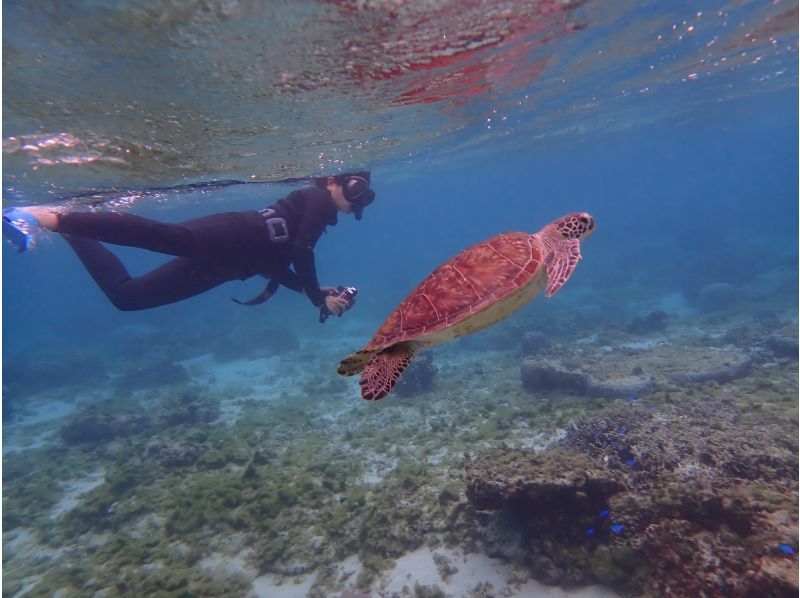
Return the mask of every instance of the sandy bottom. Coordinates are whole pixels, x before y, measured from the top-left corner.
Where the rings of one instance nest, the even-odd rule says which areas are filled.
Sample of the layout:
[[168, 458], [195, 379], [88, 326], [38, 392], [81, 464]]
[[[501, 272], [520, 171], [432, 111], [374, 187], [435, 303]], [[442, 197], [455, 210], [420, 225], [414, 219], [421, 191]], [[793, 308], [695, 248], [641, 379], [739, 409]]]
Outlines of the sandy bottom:
[[[566, 590], [556, 587], [547, 586], [526, 578], [527, 574], [517, 571], [500, 561], [481, 554], [464, 554], [456, 550], [440, 549], [432, 550], [426, 547], [405, 555], [397, 560], [393, 570], [384, 575], [380, 586], [384, 595], [414, 596], [414, 586], [437, 586], [449, 596], [470, 596], [478, 592], [507, 597], [561, 598], [566, 596], [585, 598], [611, 598], [619, 595], [600, 586], [590, 586], [575, 590]], [[434, 556], [441, 562], [446, 562], [448, 571], [443, 578]]]

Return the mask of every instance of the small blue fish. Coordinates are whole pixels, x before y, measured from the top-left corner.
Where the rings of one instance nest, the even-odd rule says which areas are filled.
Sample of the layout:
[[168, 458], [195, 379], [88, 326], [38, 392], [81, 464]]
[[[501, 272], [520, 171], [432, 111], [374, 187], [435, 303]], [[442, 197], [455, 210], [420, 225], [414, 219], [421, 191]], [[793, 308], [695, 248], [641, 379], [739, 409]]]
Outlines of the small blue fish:
[[596, 533], [596, 529], [594, 528], [587, 528], [585, 532], [587, 536], [592, 536]]
[[626, 429], [624, 427], [620, 427], [618, 430], [618, 434], [623, 435], [627, 434], [626, 433]]
[[610, 526], [611, 531], [615, 534], [617, 534], [621, 533], [624, 529], [624, 525], [619, 524], [615, 524]]
[[636, 398], [632, 396], [629, 396], [626, 400], [627, 403], [630, 407], [636, 400]]
[[626, 465], [631, 466], [633, 466], [635, 463], [634, 459], [629, 459], [625, 461]]
[[609, 515], [609, 511], [610, 510], [606, 509], [601, 511], [600, 510], [599, 515], [602, 519], [603, 518], [607, 517]]
[[783, 543], [778, 545], [778, 548], [783, 552], [790, 555], [795, 554], [795, 553], [794, 549], [789, 545]]

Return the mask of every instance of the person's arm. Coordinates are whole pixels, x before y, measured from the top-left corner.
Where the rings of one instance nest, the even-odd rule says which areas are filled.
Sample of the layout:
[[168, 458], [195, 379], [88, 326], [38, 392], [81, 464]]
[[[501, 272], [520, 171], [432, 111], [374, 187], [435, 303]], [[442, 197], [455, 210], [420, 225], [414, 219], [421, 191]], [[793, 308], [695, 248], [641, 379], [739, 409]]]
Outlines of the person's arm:
[[317, 241], [324, 231], [328, 223], [321, 205], [313, 201], [309, 201], [298, 225], [296, 233], [291, 241], [292, 247], [291, 259], [302, 289], [317, 308], [325, 302], [326, 294], [321, 290], [317, 277], [315, 262], [314, 249]]
[[304, 292], [302, 280], [295, 272], [287, 268], [285, 272], [276, 277], [276, 278], [280, 284], [290, 289], [299, 293], [303, 293]]

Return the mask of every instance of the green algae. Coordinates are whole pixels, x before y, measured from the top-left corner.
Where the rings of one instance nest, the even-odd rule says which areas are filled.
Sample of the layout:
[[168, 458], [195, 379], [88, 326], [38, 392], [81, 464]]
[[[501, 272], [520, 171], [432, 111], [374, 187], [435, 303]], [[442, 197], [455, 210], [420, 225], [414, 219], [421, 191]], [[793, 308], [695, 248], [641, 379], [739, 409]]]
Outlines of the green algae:
[[627, 546], [599, 546], [587, 557], [588, 565], [598, 582], [626, 593], [638, 593], [644, 585], [650, 573], [650, 568], [644, 557], [636, 550]]

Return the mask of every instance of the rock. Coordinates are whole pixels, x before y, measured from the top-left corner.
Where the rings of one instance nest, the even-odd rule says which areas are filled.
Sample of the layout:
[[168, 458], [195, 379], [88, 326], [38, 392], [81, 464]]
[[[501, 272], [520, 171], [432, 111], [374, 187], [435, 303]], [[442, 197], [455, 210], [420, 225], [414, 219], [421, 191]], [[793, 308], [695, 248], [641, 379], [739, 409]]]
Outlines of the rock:
[[602, 582], [628, 594], [697, 596], [798, 595], [797, 556], [782, 549], [785, 545], [796, 551], [798, 469], [798, 442], [795, 422], [770, 421], [745, 415], [730, 400], [703, 398], [658, 411], [629, 407], [610, 410], [604, 415], [580, 419], [553, 448], [538, 454], [522, 449], [495, 449], [467, 465], [467, 496], [474, 509], [502, 510], [510, 514], [509, 525], [523, 525], [522, 537], [531, 539], [522, 556], [537, 579], [584, 584]]
[[577, 517], [589, 514], [607, 504], [609, 497], [623, 490], [619, 475], [595, 463], [587, 456], [573, 452], [555, 452], [536, 454], [529, 451], [510, 450], [496, 452], [472, 462], [467, 469], [467, 496], [473, 506], [480, 510], [510, 508], [528, 513], [532, 516], [546, 513], [549, 518], [557, 511], [565, 517]]
[[153, 388], [159, 388], [169, 385], [182, 385], [191, 381], [188, 373], [183, 366], [170, 360], [160, 360], [160, 361], [142, 366], [129, 369], [114, 380], [115, 384], [119, 389], [129, 391]]
[[154, 408], [149, 408], [149, 415], [130, 409], [123, 410], [93, 405], [82, 410], [67, 421], [60, 429], [61, 437], [67, 444], [108, 442], [117, 437], [123, 437], [142, 433], [148, 431], [153, 432], [184, 424], [194, 425], [214, 421], [219, 415], [218, 400], [206, 398], [188, 392], [176, 397], [170, 397]]
[[669, 373], [668, 377], [672, 380], [679, 383], [702, 383], [713, 380], [719, 383], [724, 383], [749, 374], [752, 362], [751, 358], [741, 351], [732, 347], [722, 348], [707, 347], [703, 349], [701, 353], [695, 355], [693, 362], [676, 371]]
[[32, 352], [31, 356], [4, 357], [3, 370], [4, 378], [3, 391], [4, 397], [8, 395], [15, 399], [25, 397], [50, 388], [61, 388], [72, 386], [87, 386], [104, 384], [108, 377], [108, 366], [97, 352], [87, 351], [79, 349], [67, 349], [59, 351]]
[[214, 344], [213, 355], [216, 362], [229, 362], [237, 359], [260, 358], [267, 356], [283, 354], [298, 349], [300, 345], [298, 338], [294, 331], [288, 328], [271, 327], [239, 326], [216, 338]]
[[156, 437], [147, 443], [143, 449], [141, 458], [144, 463], [159, 465], [168, 469], [190, 466], [197, 462], [197, 461], [209, 447], [207, 443], [198, 443], [181, 440]]
[[764, 345], [778, 357], [788, 357], [797, 359], [800, 348], [798, 343], [797, 328], [788, 326], [770, 334], [764, 341]]
[[533, 391], [545, 391], [560, 390], [577, 394], [585, 394], [589, 376], [583, 372], [570, 369], [564, 363], [557, 359], [538, 359], [524, 358], [521, 364], [521, 377], [523, 386], [527, 389]]
[[588, 396], [605, 398], [616, 398], [645, 395], [651, 392], [654, 386], [654, 376], [649, 375], [635, 375], [623, 376], [607, 379], [598, 379], [592, 376], [589, 376], [586, 387], [586, 393]]
[[98, 443], [108, 441], [120, 436], [128, 436], [142, 432], [151, 424], [150, 419], [145, 415], [130, 413], [120, 413], [91, 406], [81, 411], [61, 426], [60, 433], [63, 440], [68, 444], [91, 443]]
[[529, 331], [524, 334], [522, 338], [521, 345], [522, 355], [534, 355], [551, 348], [552, 342], [549, 336], [539, 331]]
[[698, 307], [701, 311], [710, 312], [728, 308], [735, 304], [739, 295], [737, 288], [731, 284], [723, 282], [716, 282], [708, 284], [701, 288], [697, 296], [696, 301]]
[[676, 384], [702, 383], [713, 380], [722, 383], [749, 375], [752, 360], [746, 353], [733, 347], [677, 347], [664, 343], [644, 342], [615, 347], [584, 348], [580, 359], [536, 358], [522, 359], [520, 372], [523, 386], [530, 391], [556, 391], [603, 398], [622, 398], [645, 395], [653, 391], [658, 386], [667, 388]]
[[655, 332], [660, 332], [666, 329], [669, 316], [665, 310], [657, 309], [652, 311], [637, 315], [625, 325], [625, 330], [630, 333], [643, 335]]
[[521, 366], [521, 375], [523, 386], [527, 389], [533, 391], [557, 391], [570, 392], [581, 395], [609, 398], [622, 398], [631, 395], [642, 395], [651, 391], [653, 387], [653, 376], [648, 374], [636, 375], [624, 375], [620, 374], [616, 376], [596, 377], [581, 370], [571, 370], [562, 361], [555, 359], [542, 360], [530, 359], [524, 359]]
[[168, 427], [187, 424], [209, 423], [219, 418], [219, 401], [203, 397], [190, 392], [186, 392], [177, 397], [172, 397], [164, 401], [161, 406], [155, 410], [155, 415], [162, 427]]
[[395, 392], [402, 397], [408, 397], [430, 390], [433, 386], [434, 378], [438, 372], [438, 368], [433, 363], [432, 353], [422, 353], [401, 376], [395, 388]]

